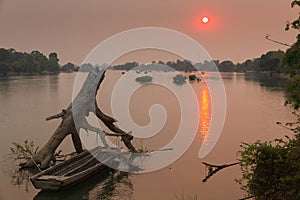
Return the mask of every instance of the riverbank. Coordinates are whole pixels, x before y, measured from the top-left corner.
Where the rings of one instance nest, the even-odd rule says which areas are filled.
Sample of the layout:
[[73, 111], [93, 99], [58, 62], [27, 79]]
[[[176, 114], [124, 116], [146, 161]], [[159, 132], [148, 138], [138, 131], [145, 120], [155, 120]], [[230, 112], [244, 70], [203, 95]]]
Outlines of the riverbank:
[[4, 74], [0, 74], [0, 77], [7, 77], [22, 76], [27, 76], [42, 75], [58, 75], [60, 73], [67, 73], [65, 72], [51, 72], [43, 71], [45, 72], [41, 72], [27, 73], [20, 73], [10, 72], [5, 75]]

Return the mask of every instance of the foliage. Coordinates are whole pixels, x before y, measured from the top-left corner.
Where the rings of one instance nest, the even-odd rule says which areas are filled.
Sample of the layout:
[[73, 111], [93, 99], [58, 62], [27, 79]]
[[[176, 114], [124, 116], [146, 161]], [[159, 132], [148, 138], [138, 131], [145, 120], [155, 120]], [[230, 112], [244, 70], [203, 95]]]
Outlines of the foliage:
[[186, 77], [181, 74], [177, 74], [177, 75], [173, 77], [173, 83], [175, 83], [177, 85], [182, 85], [186, 83]]
[[[289, 30], [291, 28], [298, 30], [300, 30], [300, 13], [298, 17], [296, 20], [295, 20], [291, 22], [288, 21], [286, 25], [286, 26], [285, 30]], [[300, 6], [300, 2], [299, 0], [295, 0], [291, 3], [291, 7], [294, 8], [296, 6]]]
[[[165, 63], [162, 61], [158, 61], [157, 63], [162, 65], [166, 65], [173, 69], [177, 71], [181, 71], [190, 72], [199, 70], [200, 71], [216, 71], [216, 67], [221, 72], [235, 72], [258, 71], [272, 71], [280, 73], [287, 73], [289, 72], [286, 65], [284, 65], [283, 61], [285, 54], [283, 51], [279, 50], [277, 51], [270, 51], [264, 54], [260, 57], [249, 60], [249, 59], [242, 63], [234, 64], [232, 61], [228, 60], [220, 62], [219, 60], [204, 61], [193, 65], [190, 61], [186, 60], [169, 61]], [[133, 68], [138, 66], [138, 62], [133, 62], [131, 63], [126, 63], [122, 65], [117, 65], [112, 67], [113, 69], [118, 70], [129, 70]], [[154, 60], [152, 63], [156, 63]]]
[[297, 42], [289, 49], [287, 50], [286, 55], [284, 61], [287, 66], [289, 66], [289, 70], [291, 78], [291, 83], [287, 90], [287, 95], [285, 104], [287, 105], [288, 104], [292, 105], [295, 109], [299, 109], [300, 105], [300, 72], [299, 74], [300, 66], [300, 33], [297, 38]]
[[134, 80], [136, 80], [136, 82], [138, 82], [142, 84], [152, 82], [152, 79], [154, 79], [150, 76], [141, 76], [143, 77], [138, 77]]
[[185, 71], [187, 72], [196, 71], [195, 67], [193, 65], [190, 61], [186, 60], [182, 60], [182, 61], [178, 59], [176, 62], [167, 62], [166, 65], [172, 68], [177, 71]]
[[60, 67], [59, 63], [59, 59], [57, 53], [53, 52], [47, 57], [42, 53], [38, 51], [32, 51], [29, 55], [28, 53], [18, 52], [14, 49], [8, 49], [0, 48], [0, 75], [8, 75], [9, 73], [16, 74], [37, 74], [50, 73], [55, 74], [61, 71], [65, 72], [78, 71], [79, 67], [71, 63], [68, 63]]
[[95, 67], [91, 64], [89, 63], [85, 63], [81, 65], [80, 70], [82, 72], [89, 72], [93, 70], [94, 68]]
[[[288, 104], [292, 105], [295, 109], [299, 109], [300, 105], [300, 71], [299, 73], [300, 67], [300, 33], [297, 37], [297, 41], [296, 42], [291, 48], [287, 50], [286, 55], [284, 61], [289, 67], [290, 71], [291, 81], [292, 81], [290, 85], [287, 90], [287, 96], [285, 104], [288, 105]], [[293, 1], [292, 6], [298, 5], [296, 6], [300, 6], [300, 1]], [[297, 26], [293, 26], [291, 27], [299, 31], [299, 20], [300, 19], [296, 20], [298, 24]]]
[[233, 63], [231, 62], [233, 61], [224, 61], [219, 64], [217, 66], [219, 70], [219, 71], [224, 72], [233, 72], [235, 67]]
[[298, 75], [293, 77], [290, 85], [288, 86], [286, 94], [286, 98], [285, 105], [287, 105], [289, 104], [293, 106], [295, 110], [296, 109], [299, 109], [300, 105], [300, 76]]
[[275, 199], [300, 199], [300, 143], [299, 138], [289, 139], [288, 140], [278, 139], [271, 142], [264, 142], [258, 141], [252, 144], [248, 144], [244, 143], [241, 145], [242, 149], [239, 153], [239, 159], [241, 163], [242, 178], [237, 181], [241, 184], [241, 189], [245, 190], [249, 195], [254, 196], [256, 200]]
[[70, 72], [76, 70], [77, 67], [73, 64], [72, 63], [68, 63], [64, 65], [63, 65], [60, 70], [66, 72]]
[[270, 51], [264, 54], [262, 54], [260, 58], [255, 58], [251, 60], [249, 60], [249, 59], [242, 63], [238, 63], [235, 65], [230, 64], [232, 63], [228, 63], [226, 69], [224, 69], [224, 66], [219, 66], [218, 64], [219, 71], [225, 71], [223, 70], [230, 71], [242, 72], [249, 71], [259, 71], [257, 72], [264, 71], [271, 71], [281, 73], [286, 73], [285, 65], [283, 65], [283, 61], [285, 54], [283, 51], [277, 50], [279, 51]]
[[[286, 73], [289, 72], [283, 64], [284, 51], [270, 51], [260, 57], [261, 58], [255, 58], [251, 60], [247, 60], [244, 62], [235, 64], [228, 60], [221, 62], [218, 60], [205, 61], [202, 63], [198, 63], [194, 66], [190, 61], [186, 60], [169, 61], [165, 63], [162, 61], [158, 61], [157, 64], [166, 65], [177, 71], [183, 71], [190, 72], [199, 70], [202, 71], [216, 71], [216, 67], [221, 72], [235, 72], [258, 71], [273, 71]], [[0, 74], [5, 75], [9, 73], [20, 74], [24, 73], [29, 74], [43, 73], [47, 72], [54, 73], [58, 73], [59, 71], [66, 72], [78, 71], [79, 67], [71, 63], [68, 63], [60, 67], [57, 53], [53, 52], [49, 54], [48, 59], [45, 55], [38, 51], [32, 51], [31, 54], [19, 52], [13, 49], [8, 49], [0, 48]], [[136, 67], [140, 64], [136, 62], [127, 62], [127, 63], [110, 67], [111, 69], [120, 70], [129, 70]], [[81, 71], [88, 71], [93, 65], [86, 63], [81, 66]], [[292, 50], [290, 56], [291, 59], [285, 62], [291, 62], [294, 57]], [[157, 63], [154, 60], [153, 63]]]
[[129, 70], [133, 69], [133, 68], [138, 66], [139, 64], [136, 62], [128, 62], [122, 65], [119, 65], [113, 66], [113, 69], [118, 70]]
[[11, 144], [14, 146], [10, 147], [11, 154], [10, 152], [10, 157], [14, 160], [27, 160], [31, 159], [36, 152], [37, 152], [38, 148], [37, 146], [36, 148], [33, 142], [34, 141], [30, 141], [26, 140], [25, 139], [24, 144], [21, 144], [14, 142]]
[[[294, 135], [291, 138], [286, 135], [286, 139], [275, 139], [274, 141], [264, 142], [258, 141], [252, 144], [242, 143], [241, 148], [243, 149], [237, 153], [240, 161], [242, 176], [238, 181], [240, 184], [242, 189], [250, 196], [254, 196], [256, 200], [275, 199], [282, 199], [289, 200], [300, 199], [300, 117], [298, 110], [300, 106], [300, 77], [299, 73], [300, 61], [300, 40], [299, 42], [300, 36], [298, 34], [297, 41], [286, 53], [283, 62], [284, 65], [288, 67], [292, 80], [287, 90], [287, 96], [286, 105], [292, 105], [294, 109], [293, 114], [297, 116], [297, 122], [282, 124], [278, 122], [277, 124], [293, 132]], [[300, 29], [299, 17], [293, 23], [288, 22], [286, 29], [292, 28], [298, 30]], [[300, 6], [300, 1], [293, 1], [292, 6]]]
[[59, 60], [57, 56], [57, 53], [53, 52], [54, 53], [50, 53], [49, 56], [49, 63], [48, 67], [50, 72], [58, 72], [60, 67], [58, 63]]
[[7, 63], [3, 62], [0, 62], [0, 73], [4, 75], [8, 75], [6, 74], [8, 73], [12, 70], [11, 66]]
[[18, 52], [14, 49], [8, 49], [0, 48], [0, 72], [2, 75], [6, 75], [9, 73], [13, 73], [18, 74], [23, 73], [30, 74], [47, 72], [56, 73], [60, 70], [60, 67], [58, 63], [59, 60], [56, 53], [50, 53], [48, 58], [40, 52], [38, 51], [32, 51], [30, 54], [26, 53]]
[[193, 74], [191, 75], [189, 75], [189, 80], [192, 81], [196, 80], [197, 78], [197, 76]]

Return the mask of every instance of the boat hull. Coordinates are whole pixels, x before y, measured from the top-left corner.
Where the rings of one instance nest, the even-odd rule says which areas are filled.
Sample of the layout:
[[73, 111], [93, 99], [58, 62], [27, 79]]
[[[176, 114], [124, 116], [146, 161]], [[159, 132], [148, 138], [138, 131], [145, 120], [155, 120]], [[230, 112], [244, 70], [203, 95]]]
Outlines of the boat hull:
[[96, 173], [98, 173], [101, 171], [105, 171], [108, 167], [104, 164], [100, 162], [90, 154], [85, 152], [80, 154], [69, 160], [54, 166], [39, 173], [30, 178], [30, 180], [35, 188], [43, 190], [55, 191], [67, 188], [82, 181]]
[[108, 167], [103, 164], [100, 163], [95, 166], [73, 177], [64, 177], [46, 176], [42, 176], [39, 178], [32, 178], [30, 179], [35, 188], [38, 189], [52, 191], [56, 191], [61, 190], [76, 184], [90, 177], [94, 174], [104, 170]]

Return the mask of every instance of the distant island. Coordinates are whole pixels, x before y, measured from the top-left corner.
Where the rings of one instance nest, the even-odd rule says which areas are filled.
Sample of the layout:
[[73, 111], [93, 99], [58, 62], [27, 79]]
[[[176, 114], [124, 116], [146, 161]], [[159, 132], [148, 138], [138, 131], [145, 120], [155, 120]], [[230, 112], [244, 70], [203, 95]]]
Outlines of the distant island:
[[[157, 62], [153, 61], [152, 64], [147, 65], [147, 68], [153, 64], [160, 65], [166, 65], [174, 70], [179, 71], [191, 72], [199, 70], [202, 71], [215, 71], [215, 66], [217, 66], [218, 71], [223, 72], [241, 72], [254, 71], [258, 72], [267, 71], [279, 73], [289, 73], [290, 69], [285, 63], [284, 60], [285, 52], [279, 50], [277, 51], [270, 51], [265, 54], [261, 55], [259, 58], [249, 59], [242, 63], [235, 64], [229, 60], [223, 61], [215, 60], [209, 61], [205, 61], [202, 63], [198, 63], [194, 65], [190, 62], [186, 60], [169, 61], [167, 62], [159, 61]], [[120, 65], [113, 66], [112, 69], [117, 70], [130, 70], [134, 68], [138, 67], [140, 71], [146, 71], [145, 65], [140, 65], [136, 62], [129, 62], [124, 64]]]
[[[168, 70], [162, 66], [168, 66], [171, 70], [190, 72], [197, 71], [197, 69], [201, 71], [215, 71], [215, 65], [220, 72], [245, 72], [252, 71], [261, 72], [266, 71], [278, 73], [289, 73], [290, 71], [289, 67], [284, 64], [284, 60], [285, 52], [279, 50], [277, 51], [270, 51], [260, 56], [259, 58], [249, 59], [242, 63], [234, 64], [231, 60], [221, 61], [217, 60], [209, 61], [204, 61], [203, 63], [199, 63], [194, 66], [191, 62], [184, 60], [170, 61], [166, 62], [160, 61], [153, 61], [152, 64], [144, 65], [137, 62], [128, 62], [124, 64], [109, 67], [109, 69], [116, 70], [130, 70], [135, 68], [138, 71], [149, 71], [153, 70], [164, 71]], [[53, 52], [46, 56], [42, 53], [38, 51], [33, 51], [30, 53], [19, 52], [11, 48], [10, 49], [0, 48], [0, 76], [14, 75], [35, 74], [57, 74], [61, 72], [69, 72], [78, 71], [81, 67], [71, 63], [63, 65], [59, 65], [59, 59], [57, 53]], [[89, 70], [93, 65], [86, 63], [81, 66], [82, 71]], [[148, 69], [152, 67], [153, 65], [153, 69]]]

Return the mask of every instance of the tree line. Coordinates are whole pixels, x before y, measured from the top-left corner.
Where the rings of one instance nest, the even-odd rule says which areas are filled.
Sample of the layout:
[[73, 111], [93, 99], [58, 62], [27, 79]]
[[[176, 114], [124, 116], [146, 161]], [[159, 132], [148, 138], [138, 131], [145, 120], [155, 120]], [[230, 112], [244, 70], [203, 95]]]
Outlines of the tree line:
[[[164, 62], [162, 61], [153, 61], [152, 64], [157, 64], [166, 65], [177, 71], [183, 71], [190, 72], [199, 70], [202, 71], [216, 71], [216, 67], [221, 72], [228, 72], [269, 71], [280, 73], [289, 73], [290, 69], [285, 61], [285, 57], [286, 53], [280, 50], [276, 51], [270, 51], [258, 58], [249, 59], [242, 63], [235, 64], [229, 60], [222, 61], [216, 60], [206, 61], [193, 65], [189, 60], [181, 60]], [[12, 48], [8, 49], [0, 48], [0, 74], [4, 75], [13, 74], [17, 75], [22, 74], [56, 74], [60, 72], [67, 72], [78, 71], [80, 67], [72, 63], [68, 63], [61, 66], [59, 64], [59, 59], [57, 53], [53, 52], [46, 56], [42, 53], [38, 51], [32, 51], [30, 54], [28, 53], [19, 52]], [[130, 70], [140, 65], [138, 62], [128, 62], [124, 64], [112, 66], [108, 69], [121, 70]], [[81, 66], [83, 70], [93, 67], [90, 63], [86, 63]]]
[[[216, 71], [217, 68], [221, 72], [237, 72], [258, 71], [256, 72], [265, 71], [270, 71], [280, 73], [290, 73], [290, 67], [286, 64], [285, 59], [285, 52], [279, 50], [277, 51], [270, 51], [260, 56], [259, 58], [249, 59], [241, 63], [234, 64], [233, 62], [229, 60], [222, 61], [217, 60], [205, 61], [201, 63], [198, 63], [194, 66], [190, 61], [186, 60], [169, 61], [167, 62], [159, 61], [156, 63], [156, 61], [152, 61], [152, 64], [158, 64], [166, 65], [177, 71], [183, 71], [190, 72], [199, 70], [202, 71]], [[140, 65], [138, 62], [127, 62], [127, 63], [120, 65], [113, 66], [112, 69], [119, 70], [130, 70]]]
[[22, 74], [56, 74], [62, 71], [71, 71], [78, 70], [78, 67], [71, 63], [68, 63], [62, 66], [59, 65], [59, 59], [57, 53], [53, 52], [46, 56], [42, 53], [38, 51], [33, 51], [30, 53], [23, 52], [19, 52], [12, 48], [8, 49], [0, 48], [0, 74], [4, 75], [13, 74], [17, 75]]

